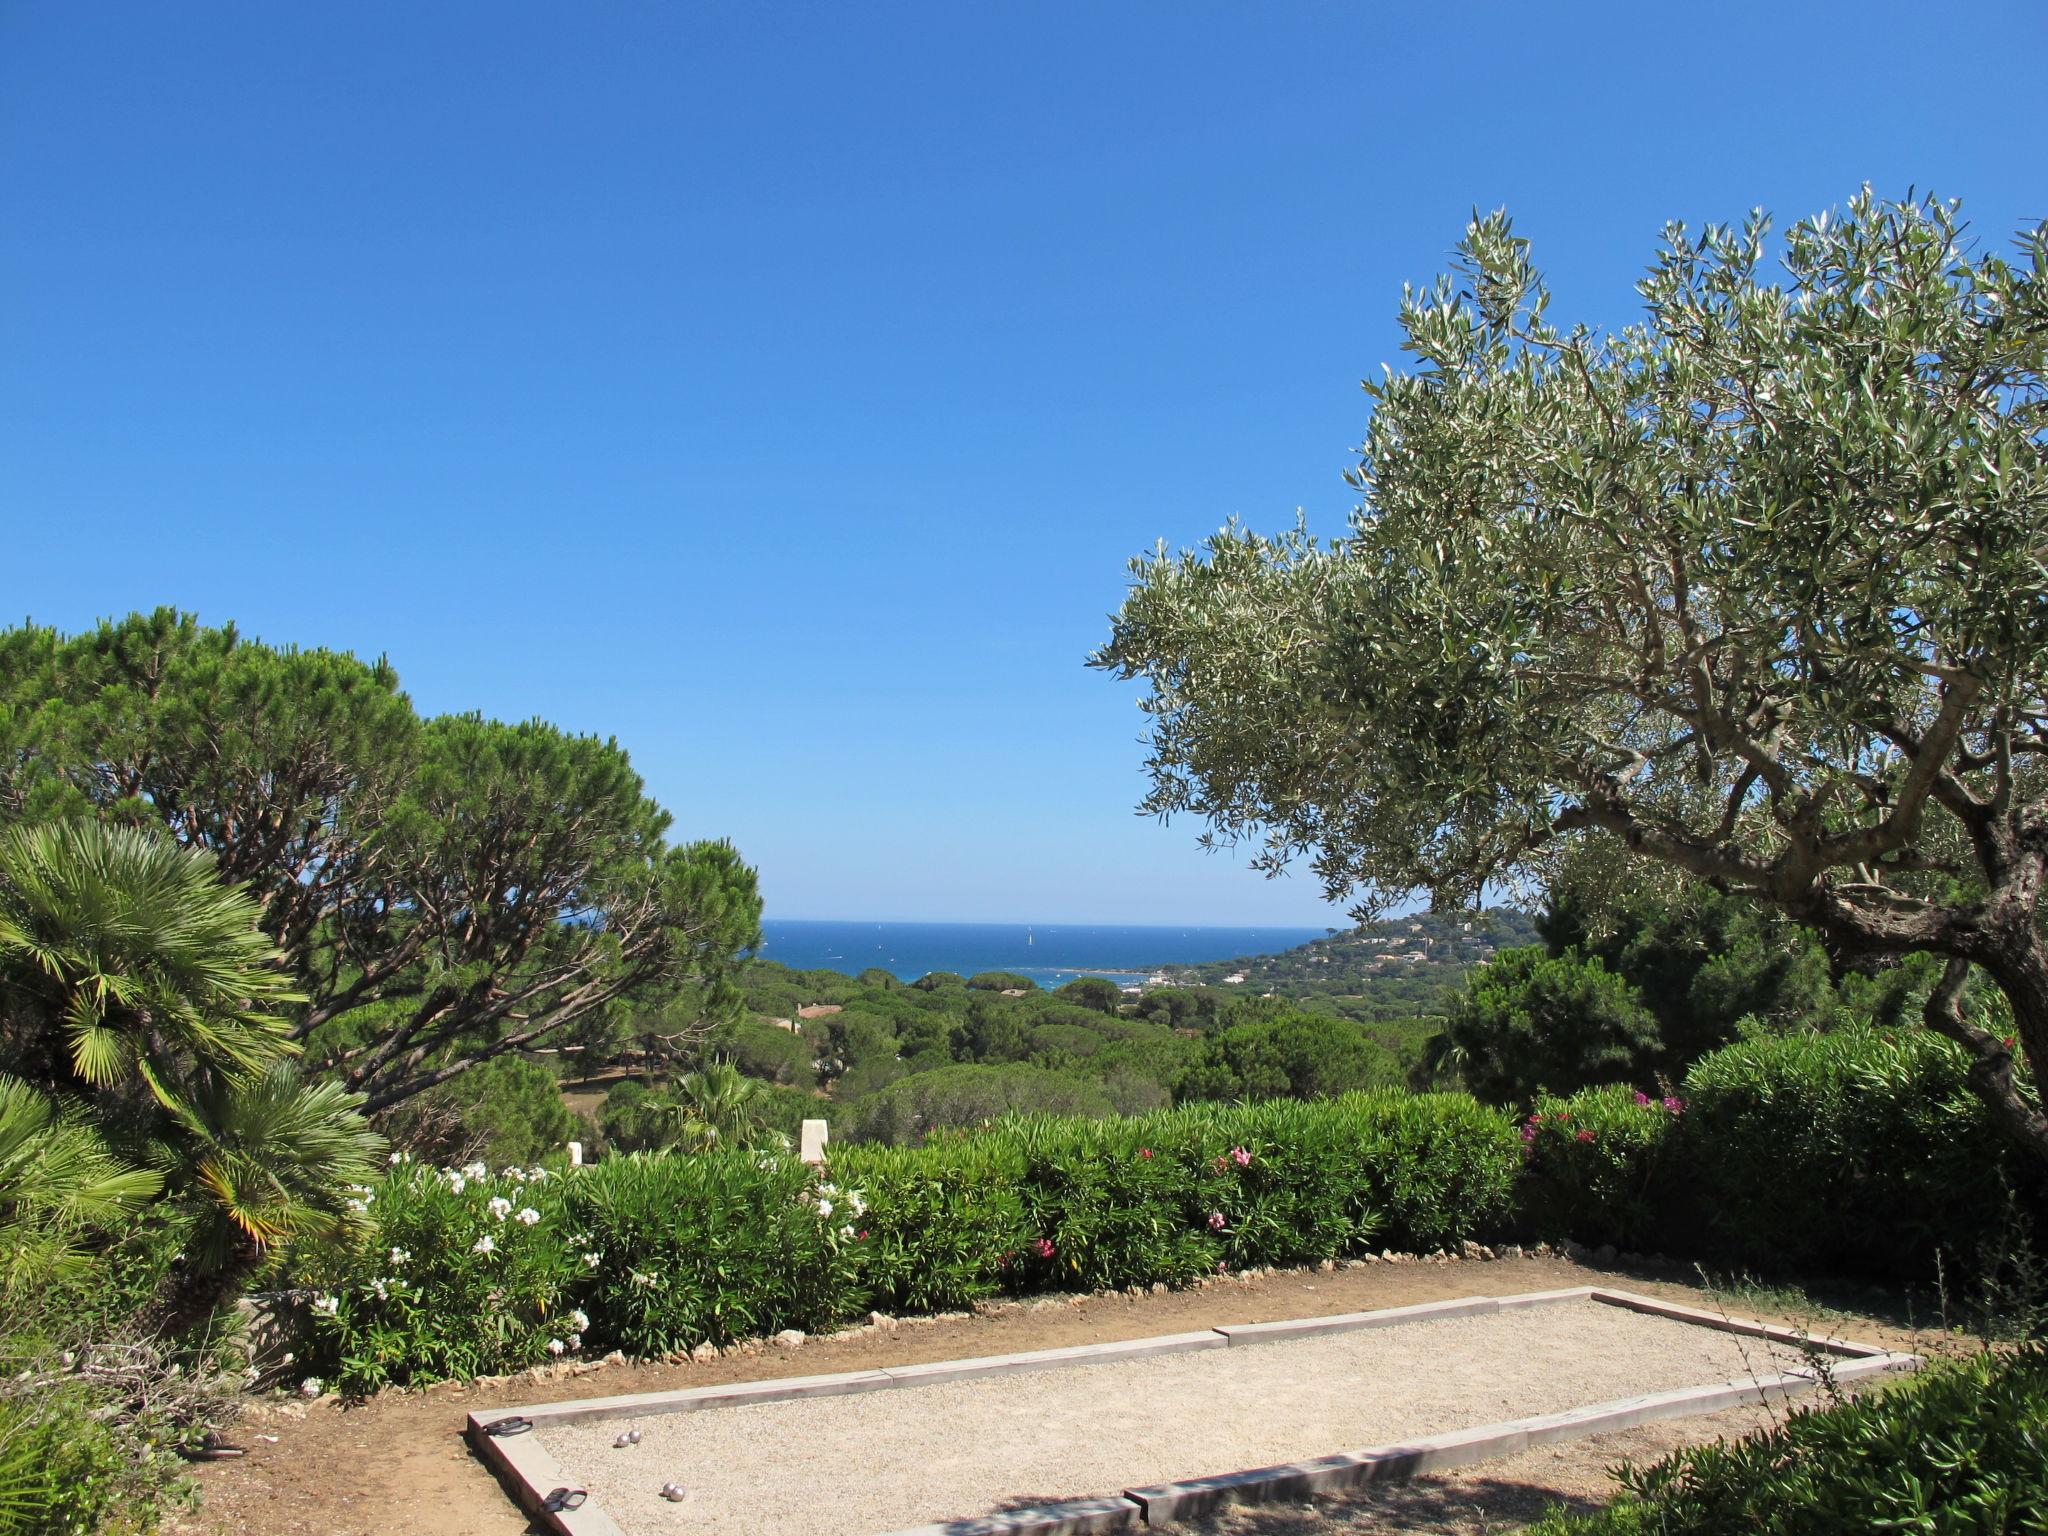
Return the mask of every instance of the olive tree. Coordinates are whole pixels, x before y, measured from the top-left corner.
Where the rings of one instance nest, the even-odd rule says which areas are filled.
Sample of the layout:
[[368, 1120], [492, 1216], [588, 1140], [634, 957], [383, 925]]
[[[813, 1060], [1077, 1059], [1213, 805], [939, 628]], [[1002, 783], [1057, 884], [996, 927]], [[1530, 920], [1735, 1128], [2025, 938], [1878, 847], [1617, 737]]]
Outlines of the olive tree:
[[[1795, 224], [1777, 249], [1762, 213], [1738, 227], [1670, 228], [1640, 288], [1643, 318], [1615, 334], [1558, 325], [1528, 247], [1501, 213], [1473, 220], [1450, 275], [1405, 296], [1399, 320], [1415, 364], [1366, 385], [1373, 407], [1348, 533], [1325, 545], [1299, 527], [1269, 539], [1231, 524], [1198, 551], [1146, 557], [1096, 664], [1150, 685], [1152, 812], [1201, 815], [1215, 841], [1253, 840], [1267, 869], [1308, 854], [1330, 893], [1359, 895], [1362, 913], [1426, 892], [1441, 906], [1470, 903], [1486, 885], [1542, 884], [1578, 844], [1597, 844], [1771, 904], [1853, 961], [1930, 954], [1943, 962], [1925, 1019], [1971, 1053], [1973, 1082], [2014, 1138], [2048, 1160], [2048, 1120], [2013, 1056], [2048, 1072], [2048, 960], [2037, 909], [2048, 862], [2048, 225], [2022, 232], [2010, 257], [1972, 247], [1954, 204], [1875, 200], [1866, 189], [1846, 210]], [[1974, 970], [2010, 1001], [2014, 1037], [1962, 1006]]]

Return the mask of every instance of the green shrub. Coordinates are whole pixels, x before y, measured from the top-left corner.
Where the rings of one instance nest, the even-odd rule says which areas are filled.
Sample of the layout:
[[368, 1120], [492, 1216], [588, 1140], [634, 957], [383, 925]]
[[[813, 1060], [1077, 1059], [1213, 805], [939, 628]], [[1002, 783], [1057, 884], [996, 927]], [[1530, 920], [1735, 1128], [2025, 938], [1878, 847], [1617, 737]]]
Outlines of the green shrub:
[[856, 1226], [858, 1283], [870, 1310], [917, 1313], [960, 1309], [999, 1290], [1007, 1277], [1003, 1258], [1023, 1248], [1028, 1232], [1018, 1188], [1023, 1164], [1015, 1146], [1005, 1138], [943, 1141], [918, 1149], [855, 1145], [834, 1151], [829, 1164], [832, 1177], [860, 1195], [867, 1205]]
[[1748, 1040], [1701, 1058], [1683, 1082], [1683, 1166], [1715, 1256], [1767, 1267], [1931, 1274], [1937, 1250], [1953, 1265], [1974, 1263], [1985, 1238], [1999, 1229], [2017, 1171], [1987, 1109], [1967, 1085], [1967, 1063], [1959, 1047], [1924, 1030], [1854, 1030]]
[[90, 1394], [80, 1388], [65, 1388], [0, 1400], [0, 1536], [86, 1536], [90, 1533], [140, 1533], [156, 1530], [165, 1503], [188, 1501], [190, 1492], [169, 1451], [153, 1452], [128, 1445]]
[[2048, 1532], [2048, 1348], [2038, 1343], [2005, 1357], [1989, 1355], [1928, 1369], [1912, 1382], [1836, 1405], [1795, 1411], [1781, 1427], [1737, 1441], [1695, 1447], [1644, 1469], [1624, 1470], [1625, 1493], [1604, 1511], [1587, 1517], [1555, 1514], [1532, 1529], [1531, 1536], [1857, 1536], [1876, 1530], [1955, 1536]]
[[858, 1298], [854, 1277], [860, 1200], [821, 1184], [814, 1170], [786, 1155], [734, 1151], [688, 1154], [636, 1154], [607, 1160], [563, 1180], [570, 1241], [587, 1272], [574, 1292], [589, 1321], [582, 1331], [588, 1347], [652, 1356], [794, 1328], [813, 1332], [853, 1311]]
[[1628, 981], [1606, 970], [1600, 960], [1569, 952], [1553, 959], [1539, 945], [1503, 951], [1473, 974], [1448, 1013], [1445, 1035], [1460, 1064], [1461, 1076], [1474, 1092], [1490, 1102], [1526, 1104], [1544, 1092], [1562, 1094], [1605, 1083], [1646, 1081], [1663, 1048], [1657, 1021]]
[[562, 1318], [584, 1266], [570, 1246], [563, 1210], [564, 1180], [539, 1169], [492, 1174], [480, 1163], [450, 1171], [410, 1162], [399, 1164], [368, 1199], [369, 1236], [339, 1265], [311, 1261], [306, 1277], [320, 1285], [311, 1305], [314, 1335], [307, 1353], [308, 1373], [360, 1394], [380, 1387], [503, 1372], [548, 1361], [551, 1338], [570, 1350]]
[[1540, 1237], [1630, 1248], [1651, 1248], [1683, 1240], [1683, 1230], [1673, 1222], [1674, 1201], [1688, 1174], [1678, 1150], [1683, 1102], [1675, 1097], [1658, 1100], [1619, 1084], [1580, 1092], [1567, 1100], [1545, 1096], [1523, 1123], [1521, 1136], [1528, 1153], [1519, 1191], [1526, 1224]]

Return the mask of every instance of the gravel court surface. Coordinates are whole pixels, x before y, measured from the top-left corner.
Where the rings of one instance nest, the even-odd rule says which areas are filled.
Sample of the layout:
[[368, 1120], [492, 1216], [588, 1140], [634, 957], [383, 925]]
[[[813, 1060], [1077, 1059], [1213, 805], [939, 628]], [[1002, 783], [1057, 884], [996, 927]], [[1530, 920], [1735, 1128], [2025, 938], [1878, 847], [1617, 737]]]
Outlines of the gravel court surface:
[[[867, 1536], [1024, 1505], [1121, 1492], [1124, 1488], [1286, 1462], [1640, 1394], [1776, 1373], [1800, 1363], [1795, 1350], [1584, 1300], [1497, 1314], [1438, 1319], [1303, 1339], [842, 1396], [549, 1427], [537, 1436], [631, 1536], [707, 1531], [718, 1536]], [[619, 1450], [612, 1441], [629, 1426], [643, 1431], [640, 1444]], [[690, 1490], [682, 1504], [658, 1496], [668, 1479]]]

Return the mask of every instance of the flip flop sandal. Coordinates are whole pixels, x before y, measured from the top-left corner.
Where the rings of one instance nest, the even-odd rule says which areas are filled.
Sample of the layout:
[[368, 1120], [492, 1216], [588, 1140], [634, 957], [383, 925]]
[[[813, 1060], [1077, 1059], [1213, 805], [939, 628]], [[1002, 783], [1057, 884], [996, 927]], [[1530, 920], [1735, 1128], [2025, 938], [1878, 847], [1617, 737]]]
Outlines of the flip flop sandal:
[[534, 1426], [531, 1420], [523, 1416], [514, 1415], [492, 1421], [483, 1426], [484, 1433], [493, 1437], [504, 1437], [526, 1433], [532, 1430]]
[[586, 1489], [578, 1488], [557, 1487], [543, 1498], [543, 1508], [551, 1512], [560, 1512], [580, 1508], [588, 1497]]

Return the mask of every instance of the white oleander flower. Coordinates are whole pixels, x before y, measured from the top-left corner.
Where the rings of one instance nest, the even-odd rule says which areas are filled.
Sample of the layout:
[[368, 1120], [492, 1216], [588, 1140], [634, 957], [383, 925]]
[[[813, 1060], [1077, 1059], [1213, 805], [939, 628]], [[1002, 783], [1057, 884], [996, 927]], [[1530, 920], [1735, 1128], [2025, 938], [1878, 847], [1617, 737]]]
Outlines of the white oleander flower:
[[512, 1206], [509, 1200], [500, 1196], [494, 1196], [488, 1201], [487, 1208], [491, 1215], [499, 1221], [503, 1221], [512, 1212]]
[[502, 1177], [521, 1183], [525, 1182], [525, 1172], [517, 1166], [508, 1166], [501, 1171]]
[[579, 1334], [589, 1328], [590, 1320], [588, 1316], [582, 1309], [578, 1308], [571, 1311], [570, 1318], [574, 1328]]
[[537, 1224], [541, 1218], [539, 1213], [535, 1208], [528, 1207], [518, 1210], [515, 1219], [523, 1225], [530, 1226]]
[[841, 1239], [850, 1241], [854, 1239], [855, 1235], [855, 1228], [850, 1225], [842, 1227], [839, 1231], [839, 1235]]
[[461, 1171], [464, 1176], [473, 1181], [479, 1181], [488, 1177], [489, 1173], [487, 1165], [480, 1161], [473, 1161], [464, 1165]]
[[392, 1166], [398, 1166], [404, 1161], [405, 1155], [403, 1152], [395, 1151], [388, 1156], [388, 1163]]
[[315, 1299], [311, 1305], [314, 1312], [324, 1316], [333, 1317], [338, 1313], [339, 1299], [332, 1295], [323, 1293]]
[[487, 1234], [478, 1239], [470, 1251], [475, 1254], [489, 1254], [495, 1250], [494, 1238]]
[[594, 1252], [586, 1252], [582, 1254], [582, 1259], [587, 1268], [594, 1269], [599, 1266], [602, 1257]]
[[309, 1376], [302, 1381], [299, 1388], [301, 1395], [309, 1399], [316, 1399], [321, 1396], [324, 1389], [324, 1384], [321, 1378]]
[[834, 1207], [830, 1200], [820, 1199], [817, 1203], [817, 1211], [820, 1218], [828, 1217], [832, 1214]]
[[398, 1247], [392, 1247], [389, 1253], [389, 1262], [395, 1267], [401, 1266], [410, 1261], [411, 1255], [408, 1250]]
[[389, 1284], [383, 1277], [372, 1281], [369, 1287], [380, 1300], [389, 1300]]
[[560, 1338], [552, 1338], [547, 1341], [546, 1349], [551, 1356], [559, 1356], [563, 1354], [567, 1347]]
[[580, 1350], [582, 1346], [582, 1335], [578, 1333], [570, 1336], [567, 1342], [570, 1350]]
[[630, 1275], [630, 1280], [633, 1285], [644, 1287], [652, 1287], [656, 1282], [655, 1277], [634, 1270]]
[[460, 1172], [450, 1172], [449, 1177], [449, 1185], [451, 1193], [458, 1194], [462, 1193], [466, 1186], [466, 1179]]

